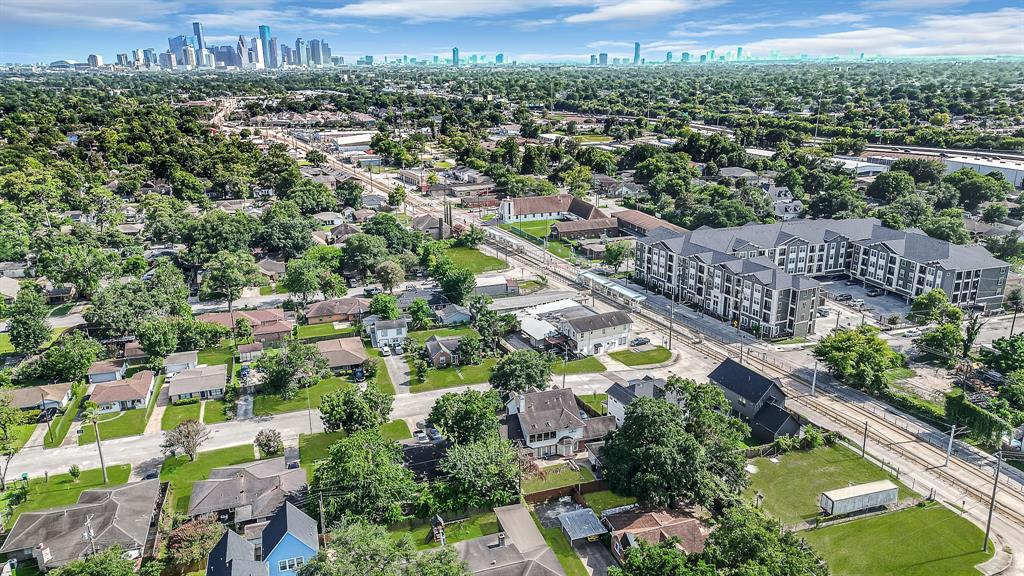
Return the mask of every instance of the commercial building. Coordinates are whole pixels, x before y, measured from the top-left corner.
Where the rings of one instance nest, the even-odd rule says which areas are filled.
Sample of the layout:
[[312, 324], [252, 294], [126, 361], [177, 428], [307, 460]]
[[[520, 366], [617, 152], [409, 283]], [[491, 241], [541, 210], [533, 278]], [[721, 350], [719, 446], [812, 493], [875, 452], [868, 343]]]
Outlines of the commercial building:
[[680, 233], [661, 228], [638, 240], [635, 272], [637, 280], [652, 289], [693, 304], [712, 315], [771, 337], [805, 335], [814, 331], [815, 309], [823, 299], [822, 288], [811, 276], [844, 273], [867, 284], [909, 298], [940, 287], [957, 307], [990, 310], [1000, 307], [1010, 265], [993, 257], [985, 248], [975, 245], [957, 245], [930, 237], [915, 229], [898, 231], [883, 227], [876, 218], [841, 220], [796, 220], [773, 224], [717, 229], [708, 228]]

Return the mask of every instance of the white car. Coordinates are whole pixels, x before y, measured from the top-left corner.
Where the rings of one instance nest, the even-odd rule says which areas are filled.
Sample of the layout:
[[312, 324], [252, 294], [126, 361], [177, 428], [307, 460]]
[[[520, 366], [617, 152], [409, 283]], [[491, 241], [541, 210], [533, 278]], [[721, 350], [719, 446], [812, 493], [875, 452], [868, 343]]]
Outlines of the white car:
[[387, 357], [391, 355], [391, 352], [389, 347], [388, 346], [384, 346], [380, 348], [380, 353], [382, 357]]
[[862, 298], [857, 298], [850, 301], [850, 306], [857, 308], [864, 306], [865, 302]]
[[904, 336], [911, 338], [915, 338], [919, 337], [924, 333], [919, 329], [915, 328], [907, 331], [903, 333], [903, 337]]

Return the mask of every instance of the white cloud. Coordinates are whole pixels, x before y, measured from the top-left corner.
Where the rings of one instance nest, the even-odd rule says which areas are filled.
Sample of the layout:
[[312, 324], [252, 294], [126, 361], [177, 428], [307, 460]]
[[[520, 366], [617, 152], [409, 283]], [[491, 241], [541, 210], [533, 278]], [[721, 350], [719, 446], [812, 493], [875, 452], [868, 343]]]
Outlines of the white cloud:
[[588, 5], [593, 3], [586, 0], [405, 0], [358, 0], [358, 1], [334, 8], [318, 9], [311, 10], [315, 15], [333, 17], [391, 18], [410, 23], [418, 23], [453, 20], [467, 18], [487, 18], [517, 14], [533, 10]]
[[914, 12], [922, 10], [941, 8], [947, 8], [967, 4], [970, 0], [865, 0], [860, 5], [866, 9], [883, 11], [906, 12]]
[[928, 15], [905, 27], [875, 27], [804, 37], [790, 37], [767, 39], [747, 44], [744, 48], [751, 54], [766, 54], [774, 50], [787, 55], [805, 54], [814, 55], [844, 55], [850, 52], [889, 56], [972, 55], [1024, 54], [1024, 8], [1005, 8], [996, 11], [957, 15]]
[[[152, 22], [177, 11], [173, 4], [154, 0], [140, 0], [133, 2], [131, 11], [125, 11], [125, 3], [119, 0], [98, 0], [86, 2], [78, 0], [2, 0], [2, 16], [5, 23], [21, 23], [54, 26], [70, 26], [90, 28], [114, 28], [138, 31], [149, 31], [163, 29], [161, 25]], [[148, 15], [145, 20], [131, 17], [140, 14]]]
[[688, 22], [677, 25], [670, 35], [674, 36], [695, 38], [742, 34], [755, 30], [778, 28], [810, 28], [863, 22], [869, 18], [866, 14], [846, 12], [817, 15], [812, 17], [786, 20], [776, 18], [772, 15], [766, 15], [762, 18], [755, 21], [728, 23], [702, 22]]
[[583, 23], [630, 20], [651, 19], [673, 16], [682, 13], [723, 4], [726, 0], [626, 0], [599, 5], [593, 11], [567, 16], [564, 20], [569, 23]]

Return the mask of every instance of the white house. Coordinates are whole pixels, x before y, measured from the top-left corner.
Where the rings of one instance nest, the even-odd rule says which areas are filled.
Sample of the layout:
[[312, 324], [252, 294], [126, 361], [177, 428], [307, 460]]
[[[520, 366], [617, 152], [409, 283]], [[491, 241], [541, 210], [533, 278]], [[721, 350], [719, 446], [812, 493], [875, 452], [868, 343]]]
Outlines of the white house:
[[126, 366], [126, 362], [122, 361], [108, 360], [101, 360], [92, 363], [87, 372], [89, 383], [94, 384], [119, 380], [125, 377]]
[[558, 328], [567, 338], [566, 346], [573, 352], [583, 356], [598, 354], [624, 348], [628, 343], [632, 321], [631, 317], [625, 311], [615, 311], [565, 319]]
[[586, 449], [588, 443], [600, 441], [610, 431], [616, 428], [616, 422], [613, 416], [588, 417], [581, 407], [571, 389], [562, 388], [514, 395], [506, 405], [506, 426], [508, 438], [531, 450], [535, 457], [560, 456], [572, 456]]
[[140, 408], [145, 409], [151, 399], [155, 377], [155, 373], [148, 370], [142, 370], [127, 378], [104, 382], [95, 385], [91, 393], [90, 400], [98, 405], [98, 413], [115, 412]]
[[186, 351], [171, 354], [166, 357], [164, 361], [164, 370], [165, 374], [173, 374], [194, 368], [198, 365], [198, 351]]
[[371, 339], [371, 345], [376, 348], [392, 345], [403, 345], [408, 334], [408, 320], [403, 318], [395, 320], [377, 320], [371, 324], [368, 324], [366, 329]]

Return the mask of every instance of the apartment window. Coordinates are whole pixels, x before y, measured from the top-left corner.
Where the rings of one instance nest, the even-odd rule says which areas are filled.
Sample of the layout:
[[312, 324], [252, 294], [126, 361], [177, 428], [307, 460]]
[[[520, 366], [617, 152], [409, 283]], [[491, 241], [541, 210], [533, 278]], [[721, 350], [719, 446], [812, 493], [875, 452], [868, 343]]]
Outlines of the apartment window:
[[304, 563], [304, 557], [297, 557], [281, 560], [279, 562], [279, 571], [294, 571], [302, 567]]

